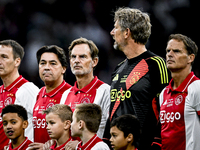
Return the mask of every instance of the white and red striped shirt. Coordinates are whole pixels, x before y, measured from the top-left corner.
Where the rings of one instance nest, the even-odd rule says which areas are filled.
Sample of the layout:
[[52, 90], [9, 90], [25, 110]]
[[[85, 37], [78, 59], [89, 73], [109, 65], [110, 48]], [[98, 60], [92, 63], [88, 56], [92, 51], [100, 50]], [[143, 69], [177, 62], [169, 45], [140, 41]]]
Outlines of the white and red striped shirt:
[[46, 124], [46, 118], [45, 120], [46, 114], [43, 114], [43, 110], [45, 110], [48, 108], [60, 103], [61, 95], [62, 97], [63, 92], [71, 87], [71, 85], [70, 85], [64, 81], [60, 84], [60, 85], [50, 92], [48, 93], [46, 93], [46, 86], [42, 87], [38, 94], [36, 103], [35, 104], [33, 111], [33, 119], [34, 137], [34, 142], [44, 143], [48, 141], [50, 138], [46, 129], [47, 125]]
[[100, 106], [102, 110], [102, 117], [98, 132], [97, 131], [97, 135], [101, 138], [103, 137], [104, 129], [105, 129], [105, 125], [109, 115], [110, 101], [110, 86], [107, 84], [101, 81], [95, 76], [95, 78], [87, 85], [81, 89], [78, 89], [77, 86], [77, 81], [76, 81], [74, 86], [63, 93], [60, 103], [63, 104], [69, 105], [74, 112], [76, 105], [76, 104], [85, 103], [94, 103]]
[[13, 149], [12, 147], [12, 143], [10, 143], [8, 148], [5, 150], [27, 150], [30, 148], [27, 146], [33, 142], [31, 141], [26, 137], [26, 139], [17, 147]]
[[76, 150], [110, 150], [106, 143], [105, 143], [95, 134], [90, 140], [83, 145], [82, 146], [82, 141], [78, 143], [77, 147], [76, 145]]
[[200, 113], [200, 80], [195, 76], [193, 72], [191, 72], [176, 90], [172, 88], [173, 78], [167, 87], [163, 89], [160, 95], [160, 106], [161, 104], [160, 113], [161, 130], [162, 146], [162, 150], [200, 150], [200, 141], [199, 143], [200, 135], [200, 117], [199, 119]]
[[56, 147], [57, 145], [56, 141], [53, 142], [55, 143], [51, 146], [50, 146], [49, 150], [65, 150], [65, 145], [69, 142], [74, 140], [70, 137], [65, 143], [60, 146]]
[[[0, 113], [1, 113], [3, 108], [9, 104], [17, 104], [22, 106], [27, 110], [28, 120], [29, 124], [25, 131], [25, 136], [27, 136], [29, 140], [33, 141], [33, 126], [32, 122], [33, 116], [33, 108], [35, 104], [36, 100], [36, 97], [39, 91], [39, 88], [31, 82], [28, 81], [20, 75], [15, 81], [5, 88], [4, 85], [0, 86]], [[5, 146], [8, 144], [9, 140], [5, 134], [4, 133], [2, 121], [2, 119], [0, 116], [0, 136], [1, 134], [0, 141], [0, 150]]]

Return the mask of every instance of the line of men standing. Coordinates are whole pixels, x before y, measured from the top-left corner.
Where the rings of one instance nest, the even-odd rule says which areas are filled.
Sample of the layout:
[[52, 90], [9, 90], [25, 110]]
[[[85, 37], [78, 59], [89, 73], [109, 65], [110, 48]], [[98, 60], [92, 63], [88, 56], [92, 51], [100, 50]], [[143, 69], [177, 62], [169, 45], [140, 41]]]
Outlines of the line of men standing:
[[[19, 75], [18, 69], [24, 54], [23, 48], [16, 42], [12, 40], [0, 41], [0, 74], [3, 84], [0, 88], [0, 112], [7, 105], [13, 103], [19, 104], [23, 106], [27, 109], [29, 116], [29, 129], [27, 131], [26, 136], [35, 142], [31, 144], [31, 149], [42, 149], [44, 143], [50, 139], [46, 130], [45, 116], [42, 111], [56, 104], [62, 103], [70, 106], [73, 112], [76, 104], [83, 103], [95, 103], [100, 105], [103, 113], [101, 123], [97, 135], [102, 138], [110, 140], [110, 122], [114, 119], [124, 114], [135, 114], [141, 123], [141, 134], [140, 141], [137, 147], [140, 150], [160, 149], [162, 139], [162, 149], [171, 149], [170, 145], [174, 146], [177, 144], [169, 144], [170, 140], [166, 140], [168, 134], [167, 130], [172, 128], [173, 124], [168, 124], [167, 120], [162, 120], [166, 115], [166, 108], [170, 113], [176, 110], [173, 106], [186, 103], [186, 98], [188, 103], [186, 111], [182, 111], [179, 119], [173, 121], [173, 123], [182, 119], [181, 126], [184, 126], [184, 114], [190, 111], [197, 112], [192, 115], [195, 119], [200, 115], [200, 106], [198, 94], [199, 81], [191, 71], [191, 67], [198, 49], [195, 43], [185, 36], [181, 35], [172, 36], [168, 43], [166, 52], [167, 66], [165, 60], [159, 56], [147, 50], [145, 46], [151, 33], [151, 27], [149, 15], [137, 9], [125, 8], [119, 8], [115, 13], [115, 23], [114, 28], [110, 33], [115, 41], [114, 48], [123, 52], [128, 58], [118, 65], [113, 73], [111, 86], [101, 81], [93, 75], [93, 71], [98, 63], [98, 49], [93, 42], [84, 38], [80, 38], [73, 41], [69, 48], [70, 67], [77, 80], [73, 86], [66, 83], [63, 78], [67, 67], [67, 60], [63, 49], [54, 45], [48, 46], [44, 46], [37, 51], [37, 59], [39, 67], [39, 74], [45, 85], [39, 90], [36, 86]], [[188, 128], [186, 139], [179, 140], [186, 142], [180, 148], [190, 147], [191, 142], [189, 138], [195, 137], [193, 131], [199, 126], [199, 120], [195, 120], [195, 127]], [[2, 121], [0, 123], [0, 134], [4, 138], [0, 138], [0, 149], [9, 142], [3, 131]], [[163, 89], [168, 85], [170, 79], [167, 68], [171, 71], [172, 79], [168, 88]], [[200, 149], [196, 141], [192, 149]], [[178, 133], [171, 133], [171, 137], [176, 137]], [[180, 85], [184, 89], [176, 91]], [[189, 88], [196, 89], [193, 94]], [[190, 115], [187, 115], [187, 123], [190, 119]], [[160, 98], [159, 104], [159, 94], [164, 89]], [[172, 96], [173, 92], [179, 95]], [[185, 131], [179, 131], [184, 135]], [[174, 99], [171, 102], [168, 98]], [[160, 115], [160, 105], [162, 110]], [[170, 107], [169, 111], [166, 106]], [[159, 120], [161, 117], [161, 125]], [[170, 92], [172, 93], [169, 97]]]

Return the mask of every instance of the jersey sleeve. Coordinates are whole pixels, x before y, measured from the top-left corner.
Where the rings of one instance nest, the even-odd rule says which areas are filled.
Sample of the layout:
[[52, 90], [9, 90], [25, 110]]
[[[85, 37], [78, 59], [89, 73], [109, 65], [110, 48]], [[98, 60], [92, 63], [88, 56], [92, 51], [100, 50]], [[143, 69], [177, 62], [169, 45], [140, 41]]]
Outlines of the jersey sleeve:
[[193, 83], [188, 86], [188, 93], [189, 105], [196, 110], [197, 113], [200, 117], [200, 80], [197, 80], [193, 82]]
[[37, 95], [39, 91], [39, 88], [32, 83], [30, 82], [26, 82], [28, 83], [23, 84], [18, 90], [16, 93], [16, 97], [15, 104], [17, 104], [23, 106], [27, 111], [28, 115], [28, 119], [29, 125], [27, 129], [25, 130], [25, 134], [29, 139], [29, 140], [33, 141], [33, 126], [32, 122], [33, 116], [33, 110], [36, 100]]
[[166, 89], [165, 87], [161, 92], [159, 96], [159, 102], [160, 108], [164, 100], [163, 97], [164, 92]]
[[65, 104], [65, 102], [70, 91], [72, 87], [70, 88], [63, 93], [60, 101], [60, 104]]
[[109, 116], [110, 100], [110, 86], [107, 84], [103, 84], [98, 88], [94, 102], [96, 104], [100, 105], [100, 106], [102, 110], [102, 117], [98, 132], [97, 133], [98, 137], [103, 138], [103, 134], [105, 129], [106, 123]]

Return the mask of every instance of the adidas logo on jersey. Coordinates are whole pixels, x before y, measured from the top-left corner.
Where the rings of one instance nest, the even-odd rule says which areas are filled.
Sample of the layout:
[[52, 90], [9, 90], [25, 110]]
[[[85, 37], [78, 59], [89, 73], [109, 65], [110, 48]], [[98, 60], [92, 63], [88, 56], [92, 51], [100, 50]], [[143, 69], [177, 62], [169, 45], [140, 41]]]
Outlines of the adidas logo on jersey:
[[36, 112], [39, 108], [39, 107], [38, 105], [35, 109]]
[[117, 74], [113, 79], [112, 81], [117, 81], [119, 77], [119, 74]]

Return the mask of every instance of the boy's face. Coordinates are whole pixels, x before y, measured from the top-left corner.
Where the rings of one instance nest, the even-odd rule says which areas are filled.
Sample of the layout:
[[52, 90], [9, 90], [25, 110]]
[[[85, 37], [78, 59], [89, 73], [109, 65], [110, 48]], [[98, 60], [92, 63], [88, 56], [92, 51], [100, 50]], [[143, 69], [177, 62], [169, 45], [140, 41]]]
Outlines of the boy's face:
[[111, 126], [110, 132], [111, 136], [110, 141], [113, 149], [116, 150], [126, 150], [126, 146], [127, 147], [129, 142], [128, 142], [127, 138], [124, 137], [124, 133], [115, 126], [113, 126], [112, 128]]
[[65, 122], [62, 122], [62, 121], [58, 115], [51, 112], [50, 113], [46, 115], [46, 118], [47, 128], [46, 128], [49, 135], [52, 139], [56, 139], [58, 140], [63, 135], [65, 127]]
[[3, 125], [4, 131], [6, 135], [9, 139], [14, 140], [22, 136], [24, 136], [24, 131], [27, 127], [28, 125], [28, 121], [23, 121], [22, 118], [19, 117], [17, 113], [7, 113], [5, 114], [4, 114], [2, 118], [3, 122]]
[[80, 126], [79, 122], [77, 122], [76, 114], [76, 110], [75, 110], [72, 117], [71, 131], [71, 136], [79, 136], [80, 134], [79, 126]]

